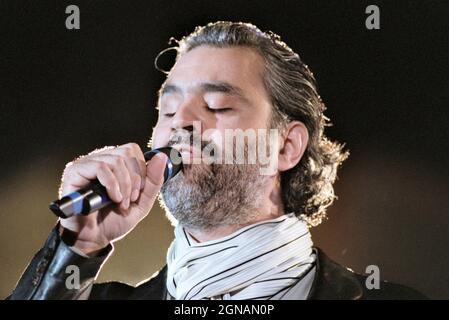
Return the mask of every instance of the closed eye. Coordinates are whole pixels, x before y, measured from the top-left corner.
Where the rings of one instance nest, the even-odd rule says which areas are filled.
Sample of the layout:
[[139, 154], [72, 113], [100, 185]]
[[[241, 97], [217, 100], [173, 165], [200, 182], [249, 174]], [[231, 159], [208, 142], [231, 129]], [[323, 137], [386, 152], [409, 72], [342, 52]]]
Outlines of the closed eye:
[[232, 110], [232, 108], [211, 108], [208, 106], [207, 105], [207, 110], [214, 113], [222, 113]]

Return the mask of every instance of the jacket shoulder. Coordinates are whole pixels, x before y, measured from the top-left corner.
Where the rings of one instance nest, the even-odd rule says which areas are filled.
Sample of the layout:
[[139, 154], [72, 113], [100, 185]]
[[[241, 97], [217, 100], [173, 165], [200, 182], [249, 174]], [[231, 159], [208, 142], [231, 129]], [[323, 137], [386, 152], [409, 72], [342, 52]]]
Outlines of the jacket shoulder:
[[367, 276], [356, 273], [349, 269], [344, 267], [332, 260], [319, 248], [314, 248], [317, 258], [316, 265], [317, 269], [310, 293], [308, 299], [359, 300], [363, 299], [372, 300], [415, 300], [428, 299], [427, 297], [415, 290], [406, 286], [385, 281], [380, 282], [379, 288], [368, 289], [366, 284]]
[[410, 287], [404, 285], [391, 282], [387, 281], [381, 281], [378, 289], [375, 288], [371, 289], [366, 289], [366, 281], [368, 276], [355, 273], [354, 274], [359, 280], [360, 284], [365, 287], [365, 299], [372, 300], [425, 300], [429, 299], [425, 295], [414, 289]]
[[166, 272], [166, 266], [163, 268], [150, 278], [137, 286], [133, 286], [125, 283], [115, 281], [102, 283], [98, 283], [94, 284], [89, 298], [91, 300], [158, 300], [165, 299], [166, 290], [165, 286]]

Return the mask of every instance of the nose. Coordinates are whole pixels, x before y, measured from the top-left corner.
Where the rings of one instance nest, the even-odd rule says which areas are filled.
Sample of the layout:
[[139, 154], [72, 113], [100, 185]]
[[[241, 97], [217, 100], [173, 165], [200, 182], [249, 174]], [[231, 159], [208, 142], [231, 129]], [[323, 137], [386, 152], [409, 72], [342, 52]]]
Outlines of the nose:
[[182, 129], [192, 132], [201, 122], [198, 110], [201, 108], [200, 101], [197, 99], [190, 99], [183, 102], [178, 108], [172, 119], [171, 124], [171, 130], [176, 131]]

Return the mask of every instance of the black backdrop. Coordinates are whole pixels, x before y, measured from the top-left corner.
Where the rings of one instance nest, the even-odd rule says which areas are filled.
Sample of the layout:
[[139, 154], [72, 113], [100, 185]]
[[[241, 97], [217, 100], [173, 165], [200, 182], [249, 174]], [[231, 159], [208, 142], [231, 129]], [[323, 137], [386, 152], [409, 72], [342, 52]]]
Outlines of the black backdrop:
[[[329, 211], [329, 220], [313, 231], [315, 243], [337, 261], [362, 273], [369, 264], [379, 265], [383, 278], [413, 286], [433, 298], [449, 298], [448, 201], [447, 143], [449, 136], [447, 123], [449, 27], [449, 1], [266, 1], [166, 1], [158, 3], [143, 1], [10, 1], [1, 1], [0, 58], [1, 85], [0, 142], [0, 296], [7, 296], [35, 250], [40, 247], [55, 220], [46, 207], [56, 195], [58, 180], [66, 162], [99, 146], [120, 144], [133, 141], [145, 146], [157, 116], [154, 109], [156, 92], [165, 76], [153, 68], [153, 59], [159, 51], [167, 47], [170, 36], [179, 38], [193, 30], [195, 26], [218, 20], [246, 21], [279, 34], [309, 65], [317, 78], [321, 94], [328, 107], [327, 115], [335, 125], [327, 130], [329, 137], [346, 143], [352, 154], [340, 172], [335, 188], [339, 199]], [[153, 214], [125, 240], [117, 244], [116, 255], [103, 270], [100, 280], [115, 279], [135, 283], [154, 272], [162, 263], [173, 233], [158, 207]], [[71, 4], [79, 5], [81, 13], [81, 30], [67, 30], [65, 8]], [[370, 3], [380, 7], [380, 30], [367, 30], [365, 9]]]

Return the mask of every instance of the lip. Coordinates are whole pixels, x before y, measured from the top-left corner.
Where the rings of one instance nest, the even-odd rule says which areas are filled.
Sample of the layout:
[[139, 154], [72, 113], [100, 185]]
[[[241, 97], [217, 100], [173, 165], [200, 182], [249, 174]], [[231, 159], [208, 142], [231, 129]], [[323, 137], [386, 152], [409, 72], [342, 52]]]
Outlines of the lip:
[[186, 152], [192, 152], [192, 150], [193, 150], [191, 146], [187, 145], [174, 145], [171, 147], [177, 150], [181, 153]]

